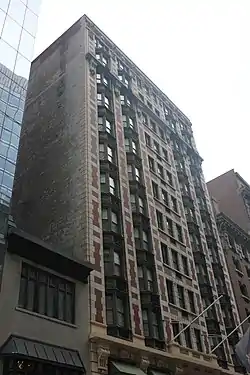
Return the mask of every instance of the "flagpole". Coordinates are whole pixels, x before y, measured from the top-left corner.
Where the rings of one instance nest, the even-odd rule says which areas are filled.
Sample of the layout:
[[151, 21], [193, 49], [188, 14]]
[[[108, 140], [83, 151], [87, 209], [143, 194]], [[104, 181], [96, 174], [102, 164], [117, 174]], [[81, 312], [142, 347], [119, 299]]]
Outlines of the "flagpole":
[[171, 340], [170, 341], [168, 344], [170, 344], [174, 341], [187, 329], [201, 316], [210, 308], [224, 296], [222, 295], [221, 295], [215, 300], [205, 309], [197, 316], [185, 327]]
[[215, 346], [209, 354], [211, 354], [225, 341], [241, 326], [246, 321], [250, 318], [250, 315], [248, 316], [237, 326], [236, 326], [234, 330], [232, 331], [221, 341], [219, 343], [217, 346]]

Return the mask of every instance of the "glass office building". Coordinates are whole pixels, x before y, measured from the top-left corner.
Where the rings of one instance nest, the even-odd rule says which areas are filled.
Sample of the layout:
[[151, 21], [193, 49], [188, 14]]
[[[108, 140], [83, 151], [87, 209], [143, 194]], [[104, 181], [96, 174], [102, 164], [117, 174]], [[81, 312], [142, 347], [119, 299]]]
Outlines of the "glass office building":
[[11, 197], [14, 174], [22, 119], [31, 61], [33, 57], [33, 52], [38, 20], [38, 16], [41, 0], [0, 0], [0, 203], [8, 205]]

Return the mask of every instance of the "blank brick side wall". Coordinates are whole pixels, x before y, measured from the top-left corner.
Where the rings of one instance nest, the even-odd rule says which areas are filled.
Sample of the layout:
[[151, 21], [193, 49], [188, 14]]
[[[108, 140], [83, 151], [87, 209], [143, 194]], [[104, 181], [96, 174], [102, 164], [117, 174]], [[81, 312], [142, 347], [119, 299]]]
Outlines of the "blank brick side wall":
[[81, 19], [71, 31], [67, 32], [69, 37], [60, 38], [61, 42], [57, 42], [57, 48], [51, 48], [46, 52], [47, 57], [42, 56], [36, 60], [32, 67], [22, 131], [14, 187], [12, 212], [17, 225], [28, 232], [45, 240], [66, 252], [76, 252], [76, 257], [85, 259], [87, 250], [90, 246], [87, 233], [88, 217], [86, 210], [88, 203], [86, 188], [89, 176], [88, 165], [88, 132], [84, 131], [86, 126], [85, 93], [85, 72], [84, 28]]

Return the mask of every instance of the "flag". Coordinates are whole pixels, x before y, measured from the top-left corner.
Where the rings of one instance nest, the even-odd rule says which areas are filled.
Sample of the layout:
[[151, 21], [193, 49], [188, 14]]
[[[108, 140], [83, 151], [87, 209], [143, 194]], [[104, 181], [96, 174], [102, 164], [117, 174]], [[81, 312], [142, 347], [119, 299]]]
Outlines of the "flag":
[[235, 351], [240, 361], [245, 368], [247, 372], [250, 372], [250, 326], [237, 344], [235, 348]]

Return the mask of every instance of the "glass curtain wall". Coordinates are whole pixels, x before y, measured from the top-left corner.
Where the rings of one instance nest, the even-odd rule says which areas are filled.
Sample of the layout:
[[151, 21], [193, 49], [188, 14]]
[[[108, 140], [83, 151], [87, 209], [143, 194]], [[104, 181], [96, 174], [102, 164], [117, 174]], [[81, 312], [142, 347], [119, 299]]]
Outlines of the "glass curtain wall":
[[30, 64], [33, 57], [33, 52], [38, 20], [38, 16], [41, 0], [0, 0], [0, 203], [9, 205], [11, 196], [18, 146], [26, 92], [30, 68]]

